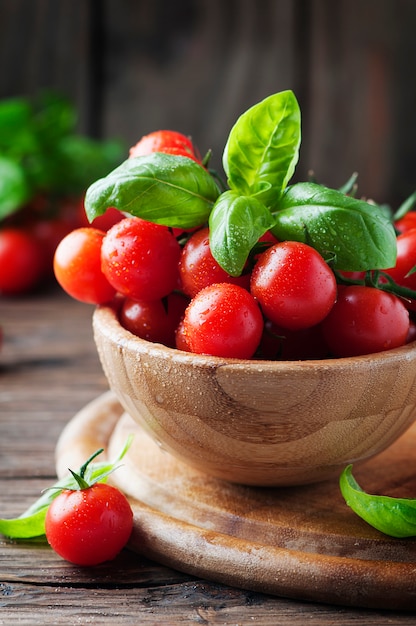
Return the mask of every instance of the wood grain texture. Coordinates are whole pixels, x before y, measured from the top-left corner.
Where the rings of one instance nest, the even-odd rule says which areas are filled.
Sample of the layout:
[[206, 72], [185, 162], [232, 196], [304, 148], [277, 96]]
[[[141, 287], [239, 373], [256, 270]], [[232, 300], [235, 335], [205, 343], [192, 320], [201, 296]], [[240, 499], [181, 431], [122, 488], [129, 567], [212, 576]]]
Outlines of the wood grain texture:
[[[79, 440], [85, 431], [88, 444], [96, 433], [97, 443], [101, 442], [104, 425], [113, 428], [106, 447], [110, 456], [114, 458], [130, 434], [135, 436], [122, 468], [112, 476], [112, 481], [130, 497], [135, 516], [134, 531], [129, 545], [138, 552], [182, 571], [236, 586], [294, 598], [365, 607], [416, 610], [416, 580], [414, 576], [416, 541], [389, 538], [366, 524], [349, 509], [342, 498], [337, 480], [327, 481], [314, 486], [285, 489], [258, 489], [235, 485], [210, 478], [180, 462], [165, 452], [126, 414], [121, 416], [111, 397], [106, 394], [84, 409], [62, 433], [58, 448], [58, 473], [59, 469], [59, 452], [78, 456]], [[416, 483], [412, 470], [416, 440], [416, 425], [384, 453], [362, 465], [357, 476], [370, 484], [370, 492], [377, 493], [400, 489], [402, 497], [407, 497], [416, 492]], [[392, 468], [389, 477], [384, 476], [385, 467]]]
[[[218, 584], [170, 569], [127, 550], [114, 562], [92, 569], [81, 569], [66, 563], [45, 546], [12, 542], [0, 536], [0, 620], [5, 624], [17, 623], [32, 626], [35, 618], [38, 623], [47, 625], [112, 624], [221, 624], [273, 626], [299, 626], [307, 623], [313, 626], [367, 624], [377, 626], [394, 626], [414, 623], [414, 616], [397, 610], [391, 611], [361, 609], [292, 600]], [[40, 491], [55, 481], [55, 449], [59, 435], [77, 412], [108, 389], [93, 342], [91, 326], [91, 308], [73, 301], [58, 290], [52, 290], [32, 297], [0, 300], [0, 323], [4, 332], [0, 363], [0, 515], [10, 517], [20, 514], [39, 495]]]
[[93, 316], [94, 335], [103, 368], [111, 387], [128, 413], [166, 450], [192, 466], [209, 474], [232, 482], [264, 486], [283, 486], [308, 483], [336, 476], [345, 465], [370, 457], [388, 446], [410, 426], [416, 417], [416, 343], [374, 355], [354, 358], [297, 362], [269, 361], [243, 361], [190, 354], [147, 342], [126, 331], [119, 323], [116, 309], [109, 306], [97, 309]]
[[411, 71], [416, 57], [416, 42], [412, 28], [416, 18], [416, 5], [413, 0], [339, 0], [287, 0], [283, 2], [239, 0], [151, 0], [86, 0], [80, 3], [67, 0], [0, 0], [0, 64], [3, 69], [0, 79], [0, 98], [32, 94], [44, 88], [57, 89], [72, 97], [79, 110], [81, 131], [97, 136], [122, 138], [128, 147], [150, 131], [170, 127], [192, 135], [202, 152], [213, 149], [213, 165], [221, 170], [221, 158], [227, 135], [238, 116], [248, 107], [274, 92], [290, 88], [298, 95], [302, 111], [302, 149], [295, 179], [304, 180], [311, 168], [322, 183], [335, 187], [344, 183], [354, 171], [359, 171], [359, 193], [396, 206], [414, 190], [414, 163], [416, 156], [416, 130], [413, 122], [416, 85]]

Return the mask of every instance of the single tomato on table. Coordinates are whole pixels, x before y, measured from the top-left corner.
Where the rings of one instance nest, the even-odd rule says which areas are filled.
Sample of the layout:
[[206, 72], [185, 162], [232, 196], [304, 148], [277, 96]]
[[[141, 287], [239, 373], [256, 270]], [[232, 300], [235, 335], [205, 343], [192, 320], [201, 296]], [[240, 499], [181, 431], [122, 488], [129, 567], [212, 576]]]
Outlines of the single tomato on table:
[[45, 531], [48, 542], [55, 552], [68, 561], [75, 564], [85, 566], [93, 566], [114, 559], [126, 544], [132, 532], [133, 520], [133, 513], [127, 498], [117, 489], [110, 485], [102, 483], [97, 483], [75, 490], [64, 490], [53, 500], [48, 509], [45, 520]]

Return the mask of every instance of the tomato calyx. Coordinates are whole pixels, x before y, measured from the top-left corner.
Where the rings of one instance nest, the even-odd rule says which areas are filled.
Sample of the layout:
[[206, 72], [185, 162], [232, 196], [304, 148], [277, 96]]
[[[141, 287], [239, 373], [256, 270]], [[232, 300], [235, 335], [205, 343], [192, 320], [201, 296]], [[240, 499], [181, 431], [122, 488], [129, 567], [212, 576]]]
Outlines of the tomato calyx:
[[78, 473], [69, 468], [68, 470], [75, 480], [80, 490], [87, 489], [91, 487], [98, 482], [102, 482], [103, 478], [107, 477], [111, 473], [118, 467], [114, 467], [108, 470], [108, 471], [92, 480], [88, 481], [84, 478], [88, 467], [91, 462], [105, 450], [100, 448], [90, 456], [88, 460], [82, 465]]

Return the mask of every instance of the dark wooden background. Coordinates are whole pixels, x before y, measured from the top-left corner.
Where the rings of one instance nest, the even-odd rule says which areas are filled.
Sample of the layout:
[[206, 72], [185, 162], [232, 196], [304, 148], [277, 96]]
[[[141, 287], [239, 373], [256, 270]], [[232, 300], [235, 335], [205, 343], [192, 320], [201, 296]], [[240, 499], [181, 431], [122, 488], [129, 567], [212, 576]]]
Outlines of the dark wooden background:
[[236, 118], [248, 107], [275, 91], [292, 88], [298, 97], [303, 115], [303, 143], [295, 180], [304, 179], [311, 168], [320, 181], [331, 186], [341, 185], [354, 170], [359, 172], [359, 193], [376, 200], [396, 205], [416, 188], [416, 85], [415, 74], [416, 48], [416, 0], [0, 0], [0, 98], [32, 94], [50, 86], [70, 96], [80, 109], [79, 131], [97, 137], [121, 137], [128, 147], [151, 130], [168, 127], [192, 135], [202, 153], [212, 147], [215, 167], [219, 167], [226, 137]]

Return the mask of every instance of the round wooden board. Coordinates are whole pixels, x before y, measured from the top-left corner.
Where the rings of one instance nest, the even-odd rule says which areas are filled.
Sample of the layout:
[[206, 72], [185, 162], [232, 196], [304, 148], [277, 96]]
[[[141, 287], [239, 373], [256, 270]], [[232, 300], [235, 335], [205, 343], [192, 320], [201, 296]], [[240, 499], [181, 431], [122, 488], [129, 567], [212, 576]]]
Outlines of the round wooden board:
[[[254, 488], [224, 482], [207, 476], [177, 460], [155, 443], [123, 410], [113, 394], [108, 392], [88, 405], [72, 419], [62, 433], [56, 448], [57, 474], [62, 477], [69, 467], [77, 469], [98, 447], [104, 447], [108, 458], [115, 458], [123, 447], [129, 434], [134, 434], [133, 443], [121, 466], [110, 478], [128, 497], [134, 512], [134, 530], [129, 544], [133, 550], [161, 563], [184, 572], [225, 584], [290, 598], [350, 606], [402, 610], [416, 610], [416, 539], [399, 540], [388, 537], [369, 526], [349, 509], [340, 492], [337, 480], [299, 487], [281, 488]], [[416, 497], [416, 424], [384, 453], [354, 468], [354, 474], [365, 491], [403, 497]]]

